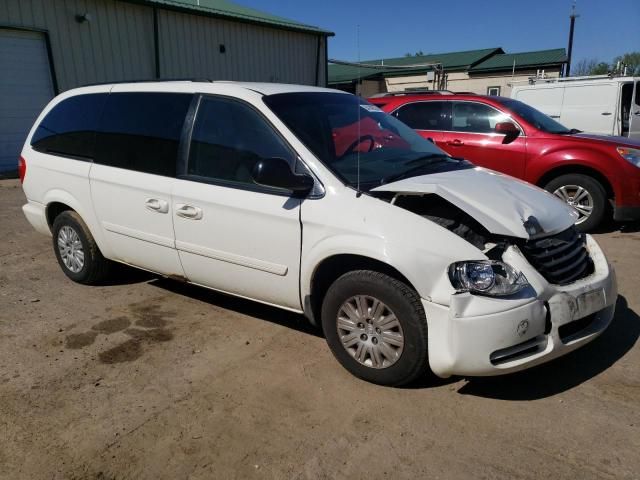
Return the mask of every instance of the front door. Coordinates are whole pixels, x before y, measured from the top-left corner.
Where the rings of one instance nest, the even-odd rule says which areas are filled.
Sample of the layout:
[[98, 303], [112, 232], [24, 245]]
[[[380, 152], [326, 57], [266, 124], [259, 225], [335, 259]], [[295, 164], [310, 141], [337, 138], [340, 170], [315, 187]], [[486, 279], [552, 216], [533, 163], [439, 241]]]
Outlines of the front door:
[[628, 138], [640, 140], [640, 81], [636, 81], [633, 96], [633, 100], [631, 104], [630, 114], [629, 119], [629, 129]]
[[508, 114], [503, 113], [491, 106], [477, 102], [469, 101], [452, 101], [451, 131], [444, 132], [439, 146], [453, 156], [464, 158], [477, 165], [520, 178], [524, 176], [526, 157], [526, 139], [522, 133], [514, 139], [495, 132], [495, 124], [502, 122], [513, 122]]
[[187, 278], [192, 282], [223, 291], [296, 310], [301, 310], [299, 290], [299, 267], [301, 242], [300, 199], [293, 198], [286, 192], [257, 185], [252, 179], [252, 169], [258, 160], [280, 157], [294, 164], [297, 158], [290, 148], [263, 116], [252, 107], [238, 100], [213, 96], [202, 96], [198, 105], [185, 166], [173, 188], [173, 209], [176, 245]]

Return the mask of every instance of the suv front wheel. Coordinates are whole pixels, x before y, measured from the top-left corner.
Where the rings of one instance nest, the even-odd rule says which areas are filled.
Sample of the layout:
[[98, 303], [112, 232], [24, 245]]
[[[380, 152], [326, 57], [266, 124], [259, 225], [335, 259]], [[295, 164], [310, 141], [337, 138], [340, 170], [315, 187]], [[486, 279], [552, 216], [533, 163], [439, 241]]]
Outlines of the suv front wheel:
[[544, 189], [553, 194], [575, 209], [579, 216], [575, 224], [578, 229], [583, 232], [587, 232], [592, 230], [600, 224], [605, 215], [607, 202], [605, 189], [598, 181], [588, 175], [578, 174], [566, 174], [555, 178], [545, 185]]
[[427, 338], [427, 324], [424, 311], [419, 297], [415, 291], [402, 282], [379, 272], [360, 270], [347, 273], [338, 278], [327, 291], [322, 306], [322, 325], [327, 342], [335, 357], [348, 371], [362, 379], [382, 385], [399, 386], [410, 382], [428, 371]]

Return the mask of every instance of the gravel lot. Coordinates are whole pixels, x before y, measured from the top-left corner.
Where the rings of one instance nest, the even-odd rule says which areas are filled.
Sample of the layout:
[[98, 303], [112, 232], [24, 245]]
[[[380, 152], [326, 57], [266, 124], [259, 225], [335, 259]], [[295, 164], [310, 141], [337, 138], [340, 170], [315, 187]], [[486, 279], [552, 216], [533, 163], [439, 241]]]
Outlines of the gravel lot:
[[84, 287], [67, 280], [55, 261], [50, 239], [35, 233], [19, 210], [25, 198], [17, 180], [0, 180], [0, 459], [0, 477], [10, 479], [303, 478], [512, 478], [640, 478], [640, 317], [640, 234], [634, 225], [596, 235], [617, 268], [620, 293], [616, 317], [608, 330], [597, 340], [581, 350], [532, 371], [492, 379], [454, 379], [402, 389], [381, 388], [351, 377], [332, 357], [321, 335], [300, 316], [126, 269], [109, 286]]

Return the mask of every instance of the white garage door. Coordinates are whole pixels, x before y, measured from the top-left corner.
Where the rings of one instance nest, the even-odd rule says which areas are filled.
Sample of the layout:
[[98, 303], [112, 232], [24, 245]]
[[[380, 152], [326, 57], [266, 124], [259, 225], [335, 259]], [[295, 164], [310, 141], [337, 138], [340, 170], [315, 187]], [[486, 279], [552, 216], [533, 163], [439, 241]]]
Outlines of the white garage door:
[[26, 137], [34, 121], [42, 109], [54, 95], [45, 39], [43, 33], [5, 29], [0, 29], [0, 171], [16, 170], [18, 158]]

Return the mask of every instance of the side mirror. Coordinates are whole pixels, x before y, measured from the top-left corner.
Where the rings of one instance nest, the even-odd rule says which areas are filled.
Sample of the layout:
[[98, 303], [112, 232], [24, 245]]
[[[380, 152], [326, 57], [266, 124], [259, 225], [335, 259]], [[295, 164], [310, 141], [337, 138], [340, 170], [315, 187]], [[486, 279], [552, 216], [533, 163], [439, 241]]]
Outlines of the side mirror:
[[504, 134], [505, 136], [503, 143], [509, 143], [511, 142], [520, 135], [520, 131], [518, 127], [514, 124], [510, 122], [500, 122], [495, 125], [494, 131], [499, 134]]
[[520, 131], [516, 125], [510, 122], [500, 122], [496, 124], [494, 129], [496, 133], [503, 134], [510, 136], [518, 136], [520, 133]]
[[265, 186], [285, 189], [300, 194], [308, 193], [313, 188], [314, 184], [313, 178], [305, 174], [296, 174], [291, 168], [288, 162], [282, 158], [269, 158], [258, 161], [255, 165], [252, 172], [252, 176], [255, 183]]

